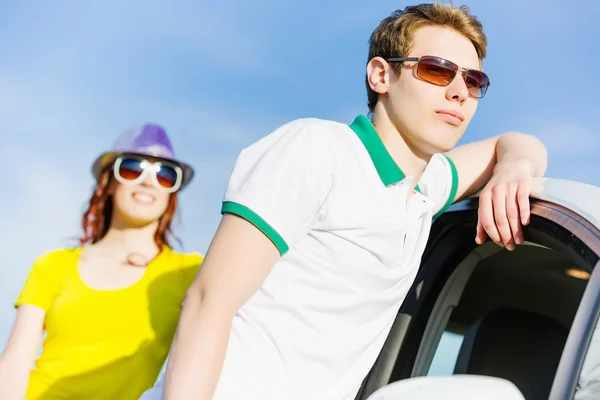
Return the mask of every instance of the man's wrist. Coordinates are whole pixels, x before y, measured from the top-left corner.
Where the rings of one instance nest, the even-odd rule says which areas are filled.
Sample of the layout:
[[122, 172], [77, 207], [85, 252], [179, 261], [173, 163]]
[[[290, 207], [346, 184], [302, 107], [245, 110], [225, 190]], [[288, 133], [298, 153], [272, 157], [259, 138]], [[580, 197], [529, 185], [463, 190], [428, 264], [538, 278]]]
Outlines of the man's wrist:
[[532, 135], [516, 132], [510, 132], [500, 136], [496, 145], [496, 167], [506, 164], [515, 165], [524, 167], [531, 176], [543, 176], [547, 165], [547, 150], [541, 141]]
[[534, 164], [529, 158], [525, 157], [504, 157], [501, 159], [499, 159], [494, 169], [494, 175], [507, 169], [515, 170], [519, 170], [532, 176], [536, 176], [536, 169]]

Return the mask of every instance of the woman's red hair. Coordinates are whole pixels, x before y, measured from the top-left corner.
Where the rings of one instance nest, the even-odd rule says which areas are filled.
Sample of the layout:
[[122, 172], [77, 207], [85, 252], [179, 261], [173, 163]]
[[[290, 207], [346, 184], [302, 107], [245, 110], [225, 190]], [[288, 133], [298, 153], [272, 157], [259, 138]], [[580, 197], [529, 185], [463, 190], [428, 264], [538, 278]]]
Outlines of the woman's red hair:
[[[93, 194], [90, 200], [87, 208], [82, 217], [82, 226], [84, 235], [80, 240], [80, 245], [96, 243], [105, 236], [109, 229], [112, 218], [113, 207], [112, 198], [109, 193], [109, 189], [113, 178], [112, 172], [112, 168], [108, 167], [101, 174]], [[154, 237], [155, 242], [159, 249], [165, 245], [170, 246], [167, 236], [168, 234], [173, 235], [171, 224], [176, 211], [177, 197], [177, 192], [170, 195], [167, 208], [165, 212], [161, 217], [156, 231]]]

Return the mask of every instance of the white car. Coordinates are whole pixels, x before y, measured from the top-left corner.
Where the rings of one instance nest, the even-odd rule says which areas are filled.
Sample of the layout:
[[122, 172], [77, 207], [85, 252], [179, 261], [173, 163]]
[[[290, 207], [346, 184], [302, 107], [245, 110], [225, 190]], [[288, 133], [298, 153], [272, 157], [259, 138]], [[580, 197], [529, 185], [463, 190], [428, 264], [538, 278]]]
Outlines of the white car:
[[[525, 243], [511, 253], [489, 241], [480, 246], [475, 244], [478, 198], [470, 198], [456, 204], [434, 221], [430, 237], [417, 278], [400, 310], [380, 356], [364, 382], [355, 400], [382, 400], [436, 398], [452, 399], [493, 398], [538, 400], [600, 399], [600, 326], [597, 322], [600, 311], [600, 267], [600, 224], [600, 187], [567, 180], [539, 178], [531, 200], [532, 221], [524, 229]], [[427, 377], [442, 336], [452, 336], [462, 340], [452, 369], [446, 378]]]

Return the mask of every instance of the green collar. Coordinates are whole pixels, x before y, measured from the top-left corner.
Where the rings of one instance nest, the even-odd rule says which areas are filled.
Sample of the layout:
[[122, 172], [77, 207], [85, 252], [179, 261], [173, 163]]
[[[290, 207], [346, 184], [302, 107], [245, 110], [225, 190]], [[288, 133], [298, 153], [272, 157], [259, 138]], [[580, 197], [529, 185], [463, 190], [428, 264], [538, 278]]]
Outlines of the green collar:
[[362, 115], [358, 115], [350, 127], [357, 135], [365, 147], [371, 158], [374, 165], [383, 184], [387, 186], [398, 182], [405, 179], [405, 175], [392, 158], [385, 147], [375, 129], [367, 117]]

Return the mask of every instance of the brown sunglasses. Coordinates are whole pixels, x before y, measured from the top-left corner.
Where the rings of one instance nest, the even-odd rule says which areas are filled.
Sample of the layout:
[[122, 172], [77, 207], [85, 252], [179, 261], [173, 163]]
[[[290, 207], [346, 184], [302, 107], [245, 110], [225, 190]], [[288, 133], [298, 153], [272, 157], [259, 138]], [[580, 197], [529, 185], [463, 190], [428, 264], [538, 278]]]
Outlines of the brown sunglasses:
[[392, 62], [418, 62], [417, 67], [417, 76], [427, 82], [439, 86], [448, 86], [454, 79], [459, 71], [463, 78], [467, 87], [470, 97], [480, 99], [484, 97], [490, 84], [488, 76], [483, 72], [478, 70], [461, 68], [457, 64], [437, 56], [423, 56], [421, 57], [397, 58], [389, 58], [385, 61]]

